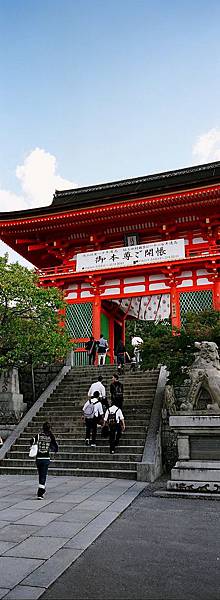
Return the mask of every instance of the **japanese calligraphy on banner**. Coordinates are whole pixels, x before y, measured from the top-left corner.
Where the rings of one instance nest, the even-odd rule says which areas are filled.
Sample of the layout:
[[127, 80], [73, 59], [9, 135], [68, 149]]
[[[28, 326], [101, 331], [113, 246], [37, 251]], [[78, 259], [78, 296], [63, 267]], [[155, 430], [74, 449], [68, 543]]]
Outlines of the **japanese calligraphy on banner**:
[[185, 250], [184, 239], [178, 239], [176, 240], [169, 240], [147, 244], [117, 248], [77, 254], [76, 259], [76, 271], [92, 271], [97, 270], [131, 266], [136, 265], [176, 260], [185, 258]]

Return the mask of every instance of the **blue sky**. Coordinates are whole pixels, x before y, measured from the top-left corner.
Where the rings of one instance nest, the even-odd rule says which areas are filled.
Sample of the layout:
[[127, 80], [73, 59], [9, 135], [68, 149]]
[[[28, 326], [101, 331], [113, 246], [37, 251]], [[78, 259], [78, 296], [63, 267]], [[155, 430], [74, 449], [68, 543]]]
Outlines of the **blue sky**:
[[0, 64], [1, 74], [0, 115], [0, 210], [51, 203], [53, 186], [84, 185], [141, 175], [153, 172], [167, 170], [220, 158], [220, 40], [219, 36], [220, 4], [217, 0], [174, 1], [114, 0], [0, 0]]

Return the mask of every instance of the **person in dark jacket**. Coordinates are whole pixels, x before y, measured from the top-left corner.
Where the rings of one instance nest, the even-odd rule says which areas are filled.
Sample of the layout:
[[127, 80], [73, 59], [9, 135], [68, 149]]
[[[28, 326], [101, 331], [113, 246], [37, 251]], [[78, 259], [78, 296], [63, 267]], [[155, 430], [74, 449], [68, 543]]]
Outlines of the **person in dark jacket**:
[[96, 346], [97, 344], [93, 336], [92, 335], [87, 343], [86, 341], [85, 348], [85, 350], [86, 348], [89, 359], [89, 365], [93, 365], [95, 364], [96, 354]]
[[43, 499], [46, 489], [46, 480], [49, 466], [50, 462], [50, 452], [58, 453], [58, 445], [54, 436], [51, 431], [50, 426], [48, 422], [44, 422], [42, 428], [41, 432], [34, 436], [31, 441], [31, 445], [37, 444], [37, 448], [36, 464], [38, 472], [39, 478], [39, 482], [37, 494], [37, 499]]
[[116, 349], [117, 365], [119, 371], [121, 371], [123, 368], [125, 361], [125, 354], [126, 350], [125, 346], [122, 341], [123, 340], [120, 340], [117, 345]]
[[118, 374], [114, 374], [112, 378], [112, 382], [110, 385], [111, 404], [116, 406], [121, 409], [123, 404], [123, 385], [119, 380]]

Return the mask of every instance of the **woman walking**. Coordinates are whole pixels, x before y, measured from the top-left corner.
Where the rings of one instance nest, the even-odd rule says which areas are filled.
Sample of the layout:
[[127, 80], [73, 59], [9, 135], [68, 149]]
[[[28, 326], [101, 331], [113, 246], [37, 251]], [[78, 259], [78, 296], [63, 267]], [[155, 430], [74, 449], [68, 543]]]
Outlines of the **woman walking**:
[[87, 354], [89, 358], [89, 365], [93, 365], [95, 364], [96, 354], [96, 342], [93, 336], [92, 335], [87, 343], [86, 341], [85, 348], [87, 350]]
[[42, 431], [35, 436], [31, 441], [31, 445], [36, 444], [37, 446], [36, 464], [38, 472], [39, 478], [39, 484], [37, 494], [38, 499], [43, 499], [46, 489], [46, 480], [49, 466], [50, 462], [50, 452], [58, 453], [58, 445], [54, 436], [51, 431], [50, 426], [48, 422], [44, 422], [42, 427]]

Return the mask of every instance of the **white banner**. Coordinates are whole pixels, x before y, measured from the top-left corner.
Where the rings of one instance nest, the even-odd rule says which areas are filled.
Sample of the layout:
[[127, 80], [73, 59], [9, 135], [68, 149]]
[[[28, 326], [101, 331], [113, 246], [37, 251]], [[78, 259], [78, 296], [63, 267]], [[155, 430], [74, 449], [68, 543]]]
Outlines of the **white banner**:
[[76, 254], [76, 271], [80, 272], [85, 271], [93, 271], [97, 270], [131, 266], [143, 264], [156, 263], [168, 261], [172, 261], [185, 258], [185, 250], [184, 239], [179, 239], [175, 240], [170, 240], [134, 246], [127, 246], [119, 248]]

